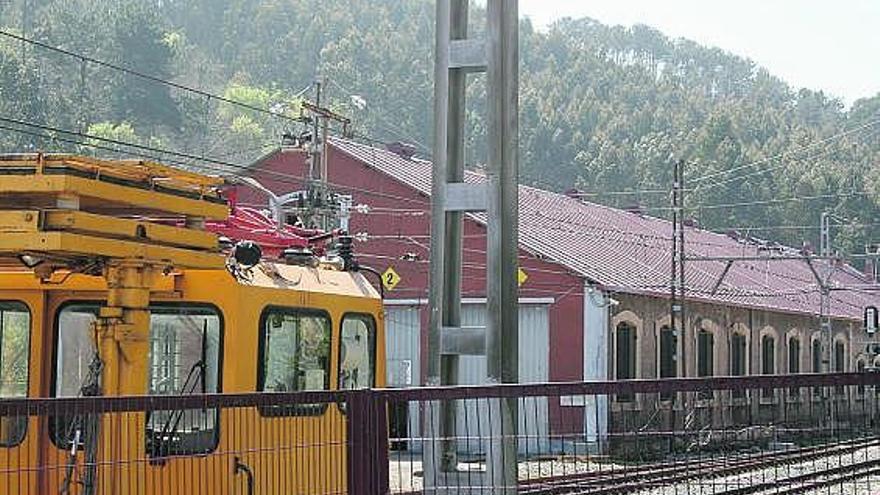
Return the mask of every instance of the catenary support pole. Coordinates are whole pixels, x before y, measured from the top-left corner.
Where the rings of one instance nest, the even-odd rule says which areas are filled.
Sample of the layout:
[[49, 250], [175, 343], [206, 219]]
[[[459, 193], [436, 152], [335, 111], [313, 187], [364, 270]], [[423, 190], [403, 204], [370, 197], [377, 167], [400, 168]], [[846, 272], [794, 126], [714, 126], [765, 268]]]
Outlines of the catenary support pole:
[[[490, 383], [516, 383], [518, 379], [518, 312], [517, 308], [518, 238], [518, 88], [519, 81], [518, 48], [518, 1], [489, 0], [487, 4], [488, 40], [487, 92], [488, 100], [488, 158], [487, 171], [489, 182], [487, 241], [487, 294], [488, 316], [486, 347], [488, 379]], [[495, 451], [502, 454], [493, 461], [493, 486], [516, 490], [517, 473], [516, 469], [517, 443], [515, 438], [517, 425], [517, 401], [513, 399], [500, 400], [501, 438]]]
[[[516, 0], [489, 0], [487, 4], [487, 26], [485, 38], [468, 38], [468, 0], [436, 0], [435, 79], [431, 254], [427, 385], [459, 385], [458, 364], [460, 355], [486, 355], [488, 383], [518, 383], [518, 257], [518, 10]], [[481, 339], [474, 339], [474, 329], [462, 329], [461, 323], [462, 217], [467, 211], [485, 211], [487, 215], [487, 324]], [[454, 403], [440, 401], [425, 409], [426, 429], [441, 439], [428, 446], [425, 458], [425, 484], [433, 490], [452, 491], [451, 486], [460, 487], [462, 479], [473, 480], [476, 474], [457, 472]], [[488, 127], [487, 184], [472, 184], [464, 182], [465, 144], [465, 91], [467, 73], [486, 72]], [[488, 406], [493, 417], [487, 470], [481, 486], [491, 485], [495, 491], [516, 490], [516, 403], [510, 400], [495, 400]]]

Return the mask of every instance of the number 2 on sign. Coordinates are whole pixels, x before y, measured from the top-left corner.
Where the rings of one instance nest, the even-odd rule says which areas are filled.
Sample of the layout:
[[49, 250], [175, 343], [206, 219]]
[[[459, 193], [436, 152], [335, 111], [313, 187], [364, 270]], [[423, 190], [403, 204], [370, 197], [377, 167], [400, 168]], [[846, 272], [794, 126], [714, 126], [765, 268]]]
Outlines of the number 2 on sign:
[[393, 268], [394, 267], [388, 267], [382, 275], [382, 283], [386, 290], [392, 290], [401, 282], [401, 278]]

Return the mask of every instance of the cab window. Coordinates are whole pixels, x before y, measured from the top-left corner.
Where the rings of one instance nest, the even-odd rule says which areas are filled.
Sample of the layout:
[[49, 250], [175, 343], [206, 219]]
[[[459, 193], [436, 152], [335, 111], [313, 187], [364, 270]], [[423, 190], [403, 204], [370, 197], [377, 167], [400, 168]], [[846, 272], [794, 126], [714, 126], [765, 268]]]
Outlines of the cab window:
[[[101, 383], [100, 374], [101, 364], [97, 356], [93, 324], [96, 320], [99, 306], [94, 303], [71, 303], [62, 306], [56, 316], [54, 391], [56, 397], [94, 396], [100, 393]], [[84, 444], [83, 433], [97, 422], [97, 415], [61, 415], [50, 418], [49, 425], [50, 438], [57, 447], [67, 449], [82, 448]]]
[[[222, 321], [219, 311], [207, 305], [155, 305], [150, 308], [150, 337], [147, 361], [148, 368], [147, 389], [149, 395], [178, 395], [198, 393], [211, 393], [219, 391], [220, 349]], [[94, 395], [100, 392], [101, 382], [100, 364], [96, 354], [94, 328], [99, 306], [94, 303], [75, 303], [63, 306], [57, 315], [55, 393], [56, 397], [68, 397]], [[146, 444], [148, 453], [153, 456], [205, 453], [214, 449], [218, 438], [217, 423], [217, 411], [213, 409], [159, 410], [147, 413]], [[83, 447], [83, 434], [95, 418], [84, 416], [58, 416], [49, 424], [52, 441], [61, 448]]]
[[[29, 373], [29, 353], [31, 320], [29, 310], [25, 304], [17, 302], [0, 302], [0, 398], [22, 398], [27, 396]], [[27, 417], [0, 416], [0, 446], [9, 447], [17, 445], [23, 440], [26, 433], [27, 423]]]
[[[331, 322], [327, 313], [291, 308], [270, 307], [265, 310], [261, 319], [260, 349], [258, 379], [258, 390], [268, 392], [281, 392], [325, 390], [329, 388], [331, 333]], [[293, 415], [310, 415], [323, 413], [324, 406], [315, 404], [261, 408], [261, 414], [274, 416]]]
[[84, 395], [94, 395], [100, 391], [100, 376], [95, 367], [96, 351], [93, 325], [97, 318], [98, 308], [97, 304], [75, 304], [64, 305], [57, 315], [56, 333], [55, 397], [74, 397]]
[[[179, 395], [213, 393], [219, 392], [219, 367], [221, 320], [215, 309], [210, 307], [177, 305], [151, 307], [151, 317], [148, 390], [150, 395]], [[216, 408], [155, 410], [147, 414], [147, 449], [152, 456], [159, 457], [174, 455], [207, 453], [215, 449], [218, 439], [218, 412]]]
[[370, 388], [375, 386], [375, 356], [376, 336], [374, 319], [369, 314], [348, 314], [343, 317], [340, 334], [339, 389], [353, 389]]

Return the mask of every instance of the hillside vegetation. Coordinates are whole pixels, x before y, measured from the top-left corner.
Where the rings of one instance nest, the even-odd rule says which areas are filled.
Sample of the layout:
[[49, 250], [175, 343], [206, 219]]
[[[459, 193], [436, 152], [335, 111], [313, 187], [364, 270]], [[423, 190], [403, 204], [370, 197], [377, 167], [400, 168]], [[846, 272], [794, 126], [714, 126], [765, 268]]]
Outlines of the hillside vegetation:
[[[588, 199], [623, 207], [637, 202], [656, 215], [664, 215], [669, 195], [652, 191], [670, 188], [673, 160], [686, 159], [691, 215], [708, 228], [818, 225], [820, 213], [829, 208], [843, 220], [835, 232], [835, 247], [844, 252], [863, 251], [865, 243], [880, 240], [880, 95], [855, 102], [850, 109], [822, 92], [793, 88], [750, 60], [685, 40], [669, 38], [648, 26], [610, 27], [589, 19], [564, 19], [539, 32], [524, 20], [521, 31], [521, 181], [561, 191], [576, 188], [584, 192], [649, 191], [636, 195], [599, 194]], [[21, 0], [0, 3], [1, 29], [241, 102], [294, 116], [299, 113], [298, 92], [321, 76], [331, 105], [354, 119], [358, 134], [382, 141], [401, 140], [419, 144], [425, 155], [431, 145], [433, 2], [378, 0], [30, 0], [25, 11]], [[0, 36], [0, 116], [156, 148], [178, 150], [244, 164], [275, 143], [284, 131], [301, 132], [299, 125], [8, 39]], [[87, 145], [118, 146], [0, 120], [0, 150], [60, 150], [109, 153]], [[476, 166], [484, 161], [484, 85], [476, 75], [469, 86], [468, 161]], [[817, 230], [789, 229], [754, 230], [753, 234], [799, 245], [802, 239], [816, 240]], [[735, 207], [713, 207], [732, 203], [760, 203]], [[476, 25], [483, 13], [476, 9], [472, 16]]]

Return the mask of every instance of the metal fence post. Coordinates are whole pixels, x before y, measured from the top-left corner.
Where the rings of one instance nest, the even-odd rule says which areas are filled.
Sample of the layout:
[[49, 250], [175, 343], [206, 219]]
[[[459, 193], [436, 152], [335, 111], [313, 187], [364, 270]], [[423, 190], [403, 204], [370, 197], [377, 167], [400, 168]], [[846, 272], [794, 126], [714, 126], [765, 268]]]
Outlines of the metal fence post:
[[368, 389], [350, 391], [346, 393], [346, 406], [348, 443], [347, 470], [348, 494], [353, 495], [383, 495], [389, 492], [388, 467], [388, 431], [386, 399], [381, 393]]
[[371, 458], [373, 462], [372, 471], [374, 476], [373, 481], [374, 493], [382, 495], [390, 493], [389, 476], [389, 446], [388, 401], [384, 395], [376, 391], [370, 391], [371, 416], [372, 420], [369, 427], [371, 434]]

